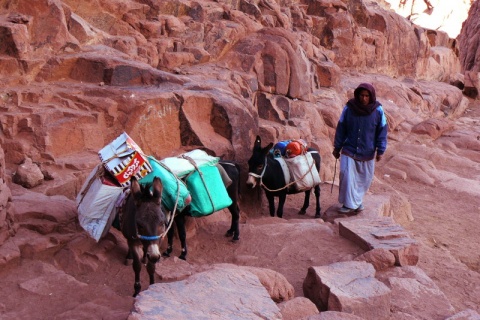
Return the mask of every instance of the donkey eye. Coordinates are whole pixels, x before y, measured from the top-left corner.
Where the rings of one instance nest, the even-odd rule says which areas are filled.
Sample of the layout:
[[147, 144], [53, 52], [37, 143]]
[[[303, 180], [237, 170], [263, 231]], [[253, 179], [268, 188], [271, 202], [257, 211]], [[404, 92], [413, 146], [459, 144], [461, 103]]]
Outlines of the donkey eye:
[[263, 164], [259, 164], [258, 166], [257, 164], [257, 170], [262, 170], [264, 166]]

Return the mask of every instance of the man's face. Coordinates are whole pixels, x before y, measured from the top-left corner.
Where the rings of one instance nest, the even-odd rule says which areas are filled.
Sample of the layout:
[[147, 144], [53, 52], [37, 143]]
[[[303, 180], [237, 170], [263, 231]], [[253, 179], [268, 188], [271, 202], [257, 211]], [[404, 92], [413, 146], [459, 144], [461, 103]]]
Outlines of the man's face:
[[370, 94], [368, 90], [361, 90], [359, 95], [360, 103], [364, 106], [368, 105], [370, 101]]

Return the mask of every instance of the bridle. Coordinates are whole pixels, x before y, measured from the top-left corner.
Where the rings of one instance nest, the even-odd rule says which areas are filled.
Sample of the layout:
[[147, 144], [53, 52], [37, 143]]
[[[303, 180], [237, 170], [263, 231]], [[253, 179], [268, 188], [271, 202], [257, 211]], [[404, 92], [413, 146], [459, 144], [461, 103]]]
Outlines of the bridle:
[[153, 241], [161, 239], [164, 235], [147, 236], [142, 235], [138, 234], [137, 234], [136, 238], [140, 240], [149, 241]]
[[265, 173], [267, 165], [267, 158], [265, 155], [265, 161], [263, 169], [260, 175], [256, 174], [252, 172], [249, 172], [248, 175], [260, 180], [260, 185], [263, 185], [262, 180], [263, 176]]

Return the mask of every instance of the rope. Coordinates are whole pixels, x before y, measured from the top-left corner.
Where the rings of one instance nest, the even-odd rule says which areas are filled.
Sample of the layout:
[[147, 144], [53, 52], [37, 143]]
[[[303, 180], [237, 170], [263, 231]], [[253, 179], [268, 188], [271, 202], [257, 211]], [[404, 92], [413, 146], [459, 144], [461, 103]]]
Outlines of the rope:
[[[303, 180], [303, 178], [305, 178], [308, 173], [311, 173], [311, 171], [314, 165], [315, 165], [315, 161], [312, 161], [312, 163], [308, 171], [306, 171], [304, 175], [298, 179], [285, 185], [284, 187], [274, 190], [272, 190], [268, 188], [264, 185], [262, 180], [260, 181], [260, 185], [265, 189], [270, 192], [275, 192], [283, 190], [298, 182], [299, 181]], [[305, 157], [307, 156], [305, 155], [304, 155]], [[266, 169], [266, 164], [265, 167]], [[263, 174], [262, 175], [263, 177]], [[260, 178], [261, 180], [261, 177]]]
[[198, 172], [206, 191], [207, 191], [208, 197], [211, 203], [213, 211], [211, 212], [215, 212], [215, 206], [209, 190], [203, 176], [203, 174], [200, 170], [196, 163], [191, 157], [184, 155], [182, 155], [182, 157], [188, 160], [195, 168]]
[[177, 207], [180, 195], [180, 179], [172, 172], [170, 168], [165, 165], [165, 164], [160, 162], [155, 159], [153, 159], [154, 161], [165, 169], [170, 173], [176, 178], [177, 188], [177, 194], [176, 199], [173, 210], [172, 211], [170, 219], [166, 229], [160, 236], [163, 239], [170, 229], [172, 227], [175, 216], [177, 212]]

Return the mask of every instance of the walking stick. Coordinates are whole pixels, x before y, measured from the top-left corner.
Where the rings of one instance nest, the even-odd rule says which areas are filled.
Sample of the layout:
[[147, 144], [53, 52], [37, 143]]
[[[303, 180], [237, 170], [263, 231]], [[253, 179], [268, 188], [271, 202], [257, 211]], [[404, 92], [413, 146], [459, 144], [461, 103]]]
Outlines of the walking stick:
[[335, 179], [336, 172], [337, 160], [338, 160], [336, 157], [334, 169], [334, 174], [332, 183], [331, 188], [331, 193], [333, 193], [333, 187]]

